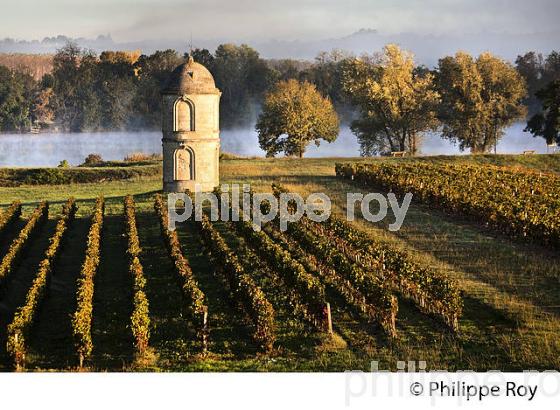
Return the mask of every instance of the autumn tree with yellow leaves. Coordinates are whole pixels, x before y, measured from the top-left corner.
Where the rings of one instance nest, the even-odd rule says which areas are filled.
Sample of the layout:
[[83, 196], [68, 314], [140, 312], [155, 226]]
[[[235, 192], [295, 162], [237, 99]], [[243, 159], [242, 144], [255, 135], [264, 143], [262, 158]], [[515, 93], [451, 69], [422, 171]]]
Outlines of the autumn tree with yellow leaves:
[[262, 112], [259, 116], [256, 126], [259, 136], [260, 147], [266, 152], [267, 157], [271, 157], [283, 151], [286, 156], [292, 156], [303, 157], [308, 145], [312, 142], [319, 146], [321, 140], [332, 142], [337, 138], [339, 131], [339, 120], [331, 102], [328, 98], [322, 96], [312, 84], [291, 79], [292, 80], [278, 82], [272, 91], [266, 94]]
[[343, 69], [343, 86], [352, 103], [360, 109], [360, 118], [354, 121], [351, 126], [352, 131], [356, 134], [361, 147], [362, 155], [372, 155], [394, 151], [408, 151], [415, 155], [419, 149], [419, 138], [426, 132], [436, 130], [438, 125], [437, 116], [437, 109], [440, 99], [438, 92], [434, 89], [434, 75], [428, 71], [416, 69], [412, 53], [400, 49], [397, 45], [390, 44], [384, 47], [383, 52], [378, 56], [347, 60]]

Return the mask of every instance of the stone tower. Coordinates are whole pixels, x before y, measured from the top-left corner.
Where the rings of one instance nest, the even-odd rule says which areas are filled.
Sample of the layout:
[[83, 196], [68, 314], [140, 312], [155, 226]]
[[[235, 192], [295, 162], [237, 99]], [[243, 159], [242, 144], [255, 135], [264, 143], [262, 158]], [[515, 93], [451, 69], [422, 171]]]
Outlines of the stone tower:
[[165, 192], [182, 192], [186, 190], [195, 191], [195, 184], [200, 184], [202, 191], [212, 191], [219, 183], [219, 152], [220, 148], [219, 129], [219, 103], [221, 92], [217, 89], [212, 75], [204, 66], [195, 62], [191, 56], [189, 61], [177, 67], [173, 72], [166, 86], [162, 91], [163, 171], [163, 188]]

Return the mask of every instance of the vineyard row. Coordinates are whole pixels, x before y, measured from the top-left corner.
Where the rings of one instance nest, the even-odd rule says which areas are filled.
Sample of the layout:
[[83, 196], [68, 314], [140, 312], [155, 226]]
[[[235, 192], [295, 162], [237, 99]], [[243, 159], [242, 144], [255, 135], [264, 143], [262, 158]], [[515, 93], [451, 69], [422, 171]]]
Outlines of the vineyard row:
[[400, 193], [413, 193], [414, 197], [432, 206], [454, 214], [461, 214], [482, 222], [489, 227], [512, 238], [524, 238], [539, 242], [556, 249], [560, 248], [560, 176], [487, 165], [409, 163], [401, 162], [395, 163], [380, 162], [367, 164], [345, 163], [336, 164], [337, 177], [353, 180], [369, 188], [379, 187], [383, 189]]
[[39, 268], [28, 292], [23, 306], [18, 309], [12, 321], [8, 326], [8, 335], [7, 350], [12, 358], [16, 368], [21, 368], [25, 366], [25, 360], [28, 347], [27, 340], [31, 331], [33, 324], [37, 317], [39, 307], [47, 292], [53, 270], [53, 266], [61, 250], [64, 238], [69, 226], [74, 219], [77, 208], [74, 199], [70, 198], [63, 207], [62, 216], [57, 223], [54, 234], [50, 238], [49, 245], [45, 253], [44, 258], [39, 264]]

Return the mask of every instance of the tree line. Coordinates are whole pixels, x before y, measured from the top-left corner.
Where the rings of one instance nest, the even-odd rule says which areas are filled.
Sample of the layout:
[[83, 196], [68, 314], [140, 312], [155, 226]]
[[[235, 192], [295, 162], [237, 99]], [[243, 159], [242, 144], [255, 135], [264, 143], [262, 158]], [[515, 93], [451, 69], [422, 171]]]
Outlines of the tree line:
[[[63, 131], [79, 132], [86, 131], [159, 129], [161, 125], [161, 99], [160, 92], [173, 70], [187, 59], [188, 55], [181, 55], [175, 50], [157, 51], [150, 55], [142, 55], [138, 52], [106, 51], [98, 55], [69, 42], [53, 56], [52, 71], [37, 81], [26, 70], [10, 69], [0, 65], [0, 131], [23, 131], [36, 124], [46, 127], [56, 127]], [[213, 55], [207, 50], [194, 50], [195, 59], [208, 67], [214, 76], [218, 87], [222, 90], [221, 113], [222, 127], [245, 126], [255, 117], [265, 90], [275, 81], [275, 73], [255, 50], [245, 45], [240, 46], [225, 44], [218, 47]]]
[[[261, 148], [271, 157], [281, 151], [288, 155], [302, 155], [307, 145], [312, 141], [319, 145], [322, 140], [329, 142], [336, 138], [338, 126], [331, 101], [340, 104], [348, 104], [355, 109], [351, 127], [359, 142], [362, 155], [366, 156], [399, 152], [415, 155], [419, 151], [422, 137], [431, 132], [440, 132], [441, 137], [453, 141], [462, 149], [477, 153], [490, 152], [504, 134], [506, 127], [527, 117], [528, 86], [526, 79], [537, 80], [521, 72], [514, 65], [487, 52], [475, 57], [463, 52], [441, 58], [433, 70], [415, 64], [412, 54], [391, 43], [379, 53], [358, 57], [327, 58], [328, 66], [332, 71], [326, 83], [331, 85], [327, 92], [319, 87], [325, 83], [317, 82], [308, 92], [317, 94], [315, 103], [308, 109], [302, 91], [306, 82], [281, 81], [267, 97], [257, 124]], [[535, 136], [543, 136], [548, 143], [560, 143], [559, 99], [560, 67], [546, 63], [547, 80], [534, 96], [539, 106], [525, 128]], [[545, 61], [553, 61], [559, 56], [554, 51]], [[538, 81], [543, 81], [539, 74]]]
[[[339, 122], [349, 122], [359, 141], [363, 156], [395, 151], [418, 152], [423, 134], [439, 130], [443, 137], [457, 142], [461, 148], [483, 153], [495, 145], [508, 125], [531, 114], [528, 130], [551, 141], [556, 140], [554, 112], [558, 112], [557, 89], [551, 85], [560, 80], [560, 53], [552, 52], [547, 57], [531, 52], [517, 58], [513, 65], [487, 52], [475, 57], [463, 52], [441, 58], [433, 69], [415, 64], [412, 54], [390, 44], [380, 52], [356, 57], [342, 50], [320, 53], [314, 61], [284, 60], [264, 60], [257, 51], [246, 45], [222, 44], [214, 51], [195, 49], [192, 56], [209, 69], [221, 91], [221, 128], [245, 127], [256, 122], [262, 147], [271, 155], [282, 152], [292, 155], [303, 155], [307, 143], [335, 139]], [[138, 52], [105, 51], [98, 55], [69, 42], [54, 55], [52, 71], [37, 80], [23, 70], [0, 66], [0, 131], [23, 131], [34, 125], [75, 132], [86, 131], [160, 129], [161, 99], [159, 93], [172, 71], [188, 57], [173, 50], [158, 51], [150, 55], [142, 55]], [[307, 119], [286, 116], [283, 120], [278, 109], [290, 105], [300, 113], [314, 106], [325, 120], [306, 128], [306, 121], [317, 121], [319, 117], [307, 114]], [[289, 125], [295, 137], [289, 139], [282, 121]], [[274, 93], [284, 93], [282, 98], [275, 98]], [[277, 114], [268, 115], [273, 108]], [[291, 98], [289, 105], [283, 98]]]

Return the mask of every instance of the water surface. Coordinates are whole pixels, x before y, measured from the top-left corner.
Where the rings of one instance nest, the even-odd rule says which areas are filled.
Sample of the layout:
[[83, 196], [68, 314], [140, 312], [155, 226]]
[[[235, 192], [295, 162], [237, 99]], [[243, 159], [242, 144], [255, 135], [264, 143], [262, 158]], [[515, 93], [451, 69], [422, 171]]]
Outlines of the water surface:
[[[89, 153], [98, 153], [106, 160], [121, 160], [127, 155], [135, 152], [150, 153], [161, 153], [161, 132], [106, 132], [104, 133], [53, 133], [31, 134], [0, 134], [0, 166], [19, 166], [24, 167], [47, 166], [56, 166], [64, 159], [73, 165], [79, 165]], [[221, 131], [221, 150], [235, 154], [264, 156], [264, 152], [259, 148], [257, 132], [250, 128], [245, 129], [229, 129]], [[523, 132], [524, 124], [518, 123], [508, 129], [505, 136], [499, 143], [497, 149], [498, 153], [520, 153], [524, 150], [534, 150], [539, 153], [547, 153], [547, 148], [543, 138], [533, 138], [530, 134]], [[359, 147], [356, 138], [351, 132], [348, 126], [343, 126], [337, 140], [332, 143], [323, 143], [318, 147], [311, 143], [306, 153], [306, 157], [359, 156]], [[425, 138], [422, 144], [421, 152], [425, 155], [452, 154], [460, 154], [459, 149], [449, 141], [441, 139], [436, 133]]]

